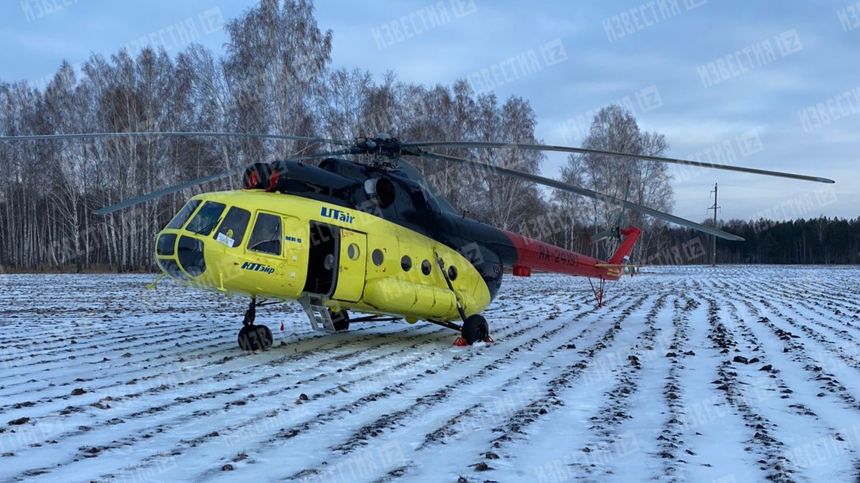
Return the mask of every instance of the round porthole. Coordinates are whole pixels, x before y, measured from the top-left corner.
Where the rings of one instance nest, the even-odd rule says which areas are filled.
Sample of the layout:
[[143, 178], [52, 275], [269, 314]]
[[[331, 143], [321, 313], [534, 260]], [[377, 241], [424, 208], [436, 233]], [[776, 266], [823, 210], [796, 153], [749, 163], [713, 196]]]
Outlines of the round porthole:
[[406, 272], [410, 271], [412, 267], [412, 262], [410, 257], [405, 255], [401, 258], [401, 266], [403, 271]]
[[324, 259], [324, 267], [327, 271], [331, 271], [334, 267], [334, 255], [331, 254], [327, 254]]
[[455, 266], [451, 266], [450, 265], [447, 271], [448, 275], [448, 278], [452, 281], [456, 280], [458, 275], [458, 272]]
[[378, 266], [382, 265], [382, 264], [384, 260], [384, 255], [383, 251], [379, 249], [375, 249], [372, 253], [372, 260], [375, 265]]
[[350, 259], [354, 261], [358, 259], [360, 255], [360, 250], [357, 244], [353, 243], [348, 246], [347, 250], [347, 254]]
[[423, 274], [428, 276], [431, 272], [431, 268], [432, 268], [431, 264], [428, 260], [424, 260], [421, 265], [421, 269]]

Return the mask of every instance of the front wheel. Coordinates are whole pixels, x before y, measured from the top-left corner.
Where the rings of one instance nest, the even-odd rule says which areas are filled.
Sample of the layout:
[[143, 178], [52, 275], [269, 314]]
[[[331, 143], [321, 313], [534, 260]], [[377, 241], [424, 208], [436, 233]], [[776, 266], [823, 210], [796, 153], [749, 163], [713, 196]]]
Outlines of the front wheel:
[[479, 314], [475, 314], [468, 317], [464, 322], [462, 327], [461, 334], [468, 344], [471, 345], [478, 341], [485, 341], [489, 336], [489, 331], [488, 324], [485, 318]]
[[273, 345], [273, 336], [271, 331], [266, 325], [256, 325], [250, 324], [245, 326], [239, 331], [238, 340], [239, 347], [243, 350], [250, 351], [265, 350], [269, 348]]

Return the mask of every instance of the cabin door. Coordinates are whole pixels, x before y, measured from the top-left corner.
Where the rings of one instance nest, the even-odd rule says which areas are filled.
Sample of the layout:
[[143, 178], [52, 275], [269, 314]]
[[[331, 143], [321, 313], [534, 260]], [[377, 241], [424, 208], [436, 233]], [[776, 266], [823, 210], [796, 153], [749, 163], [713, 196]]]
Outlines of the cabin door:
[[306, 281], [304, 291], [309, 293], [329, 297], [332, 293], [335, 286], [337, 271], [337, 262], [339, 250], [339, 231], [338, 227], [322, 223], [310, 222], [309, 245]]
[[361, 298], [364, 288], [366, 275], [367, 247], [367, 238], [366, 234], [343, 228], [339, 228], [339, 237], [338, 264], [336, 278], [336, 288], [332, 298], [343, 301], [356, 302]]

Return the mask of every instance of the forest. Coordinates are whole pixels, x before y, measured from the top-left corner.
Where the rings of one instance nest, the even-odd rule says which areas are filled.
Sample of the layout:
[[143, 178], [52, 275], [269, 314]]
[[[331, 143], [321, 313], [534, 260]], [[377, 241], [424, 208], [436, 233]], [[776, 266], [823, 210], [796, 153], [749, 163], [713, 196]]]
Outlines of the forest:
[[[261, 0], [258, 5], [226, 23], [228, 40], [222, 53], [193, 44], [175, 55], [153, 47], [93, 55], [77, 69], [63, 61], [44, 89], [26, 81], [0, 81], [0, 133], [7, 135], [101, 132], [167, 131], [277, 133], [338, 139], [386, 133], [408, 140], [463, 140], [537, 143], [535, 111], [525, 97], [499, 98], [491, 92], [476, 92], [465, 79], [449, 85], [421, 85], [399, 81], [396, 74], [349, 70], [331, 64], [332, 32], [319, 29], [311, 0]], [[153, 238], [190, 195], [203, 191], [238, 188], [240, 177], [213, 182], [106, 216], [94, 215], [94, 210], [143, 193], [254, 162], [287, 159], [296, 154], [326, 150], [326, 146], [316, 143], [240, 138], [173, 137], [121, 138], [92, 140], [0, 142], [0, 271], [87, 270], [137, 271], [154, 269]], [[618, 210], [599, 201], [543, 190], [527, 182], [480, 173], [472, 176], [453, 165], [409, 159], [456, 208], [468, 216], [574, 250], [600, 256], [613, 247], [591, 243], [590, 236], [617, 220]], [[720, 223], [721, 228], [748, 238], [746, 242], [718, 244], [719, 263], [857, 263], [860, 250], [860, 220], [818, 219], [783, 222], [734, 220]], [[571, 155], [561, 175], [562, 180], [665, 211], [673, 210], [671, 177], [665, 165], [653, 162], [628, 162], [595, 155]], [[621, 220], [645, 228], [634, 259], [645, 264], [706, 263], [710, 244], [706, 236], [654, 222], [634, 213], [624, 213]], [[670, 145], [662, 134], [641, 131], [631, 113], [618, 106], [606, 106], [596, 114], [583, 147], [655, 155], [664, 154]], [[443, 152], [537, 174], [543, 160], [541, 153], [500, 150], [485, 152], [451, 149]]]

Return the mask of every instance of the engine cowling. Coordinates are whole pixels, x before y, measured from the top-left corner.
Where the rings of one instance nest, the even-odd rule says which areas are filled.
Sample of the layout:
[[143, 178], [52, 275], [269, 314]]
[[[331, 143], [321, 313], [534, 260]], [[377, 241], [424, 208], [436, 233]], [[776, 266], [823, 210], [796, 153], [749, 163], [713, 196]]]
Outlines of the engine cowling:
[[364, 183], [364, 189], [369, 198], [376, 200], [381, 208], [386, 208], [394, 202], [396, 197], [396, 191], [393, 182], [387, 178], [369, 178]]
[[253, 163], [245, 169], [243, 176], [243, 184], [246, 189], [267, 189], [269, 184], [269, 179], [271, 175], [271, 165], [268, 163]]
[[243, 182], [245, 189], [263, 189], [270, 192], [291, 193], [299, 194], [309, 192], [321, 193], [333, 196], [344, 194], [344, 190], [355, 184], [356, 182], [338, 174], [318, 167], [293, 161], [277, 161], [270, 163], [255, 163], [247, 167], [244, 173]]

